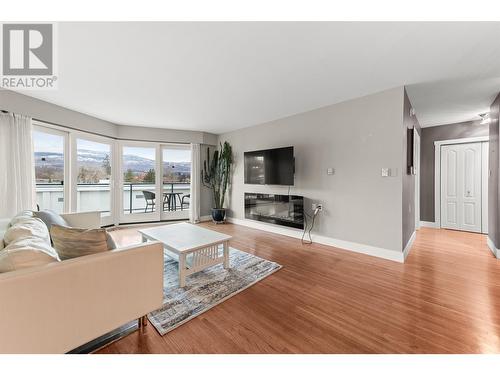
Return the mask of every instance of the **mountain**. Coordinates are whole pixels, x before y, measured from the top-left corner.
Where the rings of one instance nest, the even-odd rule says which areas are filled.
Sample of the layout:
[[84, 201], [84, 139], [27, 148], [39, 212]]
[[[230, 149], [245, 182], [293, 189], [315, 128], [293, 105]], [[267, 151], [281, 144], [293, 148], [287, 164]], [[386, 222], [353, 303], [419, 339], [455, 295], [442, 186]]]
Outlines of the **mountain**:
[[[86, 150], [80, 149], [78, 152], [78, 162], [79, 166], [83, 166], [89, 168], [93, 167], [94, 168], [102, 166], [106, 157], [107, 153], [98, 151]], [[42, 167], [63, 168], [64, 164], [63, 154], [50, 152], [35, 152], [35, 167]], [[134, 172], [146, 172], [155, 167], [155, 162], [152, 160], [138, 156], [130, 155], [124, 155], [124, 161], [123, 170], [131, 169]], [[189, 173], [191, 167], [189, 162], [165, 162], [164, 165], [166, 169], [175, 173]]]

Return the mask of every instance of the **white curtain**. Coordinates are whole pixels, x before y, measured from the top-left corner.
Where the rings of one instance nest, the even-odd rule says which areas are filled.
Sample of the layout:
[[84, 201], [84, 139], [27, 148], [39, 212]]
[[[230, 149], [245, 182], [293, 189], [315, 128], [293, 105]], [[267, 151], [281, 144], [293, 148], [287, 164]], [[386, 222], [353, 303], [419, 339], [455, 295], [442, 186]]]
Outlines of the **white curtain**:
[[34, 159], [32, 145], [32, 119], [26, 116], [8, 113], [0, 113], [0, 218], [8, 218], [13, 216], [21, 210], [34, 209], [35, 201], [35, 190]]
[[190, 195], [189, 218], [191, 223], [198, 223], [200, 220], [200, 197], [201, 175], [201, 150], [200, 144], [191, 144], [191, 180]]

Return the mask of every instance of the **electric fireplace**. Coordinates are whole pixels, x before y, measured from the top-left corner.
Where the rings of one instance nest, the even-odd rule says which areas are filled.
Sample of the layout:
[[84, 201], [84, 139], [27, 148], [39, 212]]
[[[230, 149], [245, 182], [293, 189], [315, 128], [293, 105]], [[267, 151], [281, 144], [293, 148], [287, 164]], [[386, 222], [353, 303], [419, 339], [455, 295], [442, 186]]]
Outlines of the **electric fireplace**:
[[260, 193], [245, 193], [245, 218], [300, 229], [304, 229], [304, 218], [303, 203], [304, 199], [302, 196], [290, 195], [264, 194]]

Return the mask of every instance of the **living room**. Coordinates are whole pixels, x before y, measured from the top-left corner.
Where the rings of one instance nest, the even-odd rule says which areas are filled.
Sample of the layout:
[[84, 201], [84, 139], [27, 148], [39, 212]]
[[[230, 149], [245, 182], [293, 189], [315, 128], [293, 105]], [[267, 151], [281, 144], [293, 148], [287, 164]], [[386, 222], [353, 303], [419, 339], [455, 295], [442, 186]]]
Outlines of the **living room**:
[[500, 22], [139, 22], [3, 21], [0, 102], [0, 293], [0, 353], [5, 354], [427, 354], [471, 354], [498, 353], [500, 320], [497, 287], [500, 281], [498, 213], [498, 119], [500, 95], [500, 49], [496, 43]]

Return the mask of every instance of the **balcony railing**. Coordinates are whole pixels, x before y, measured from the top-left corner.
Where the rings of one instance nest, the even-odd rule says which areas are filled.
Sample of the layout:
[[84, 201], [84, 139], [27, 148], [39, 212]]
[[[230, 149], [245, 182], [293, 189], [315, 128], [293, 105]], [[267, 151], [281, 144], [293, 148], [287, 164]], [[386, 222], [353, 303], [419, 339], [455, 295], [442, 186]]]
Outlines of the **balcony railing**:
[[[81, 212], [86, 211], [100, 211], [104, 216], [110, 214], [111, 200], [110, 187], [110, 183], [86, 183], [77, 185], [77, 210]], [[189, 206], [189, 201], [186, 197], [182, 206], [182, 198], [190, 192], [190, 183], [169, 182], [163, 184], [163, 192], [161, 200], [155, 199], [155, 206], [166, 211], [174, 211], [187, 210]], [[129, 183], [127, 182], [123, 184], [123, 209], [125, 214], [146, 212], [146, 202], [143, 192], [148, 191], [155, 192], [155, 185], [151, 183]], [[49, 209], [59, 212], [63, 212], [64, 208], [64, 187], [62, 183], [36, 183], [36, 189], [37, 203], [41, 209]], [[175, 199], [175, 206], [172, 200], [170, 205], [164, 203], [165, 195], [169, 195], [170, 199]], [[151, 209], [150, 205], [147, 212]]]
[[[185, 204], [182, 206], [182, 198], [190, 192], [190, 183], [174, 182], [163, 183], [163, 189], [160, 200], [155, 191], [155, 185], [150, 183], [129, 183], [125, 182], [123, 187], [124, 195], [124, 209], [125, 213], [144, 212], [148, 212], [153, 208], [150, 206], [146, 207], [146, 201], [144, 197], [144, 191], [155, 193], [155, 209], [161, 208], [165, 211], [176, 211], [187, 210], [189, 206], [189, 199], [184, 200]], [[170, 199], [170, 204], [166, 204], [168, 199]]]

